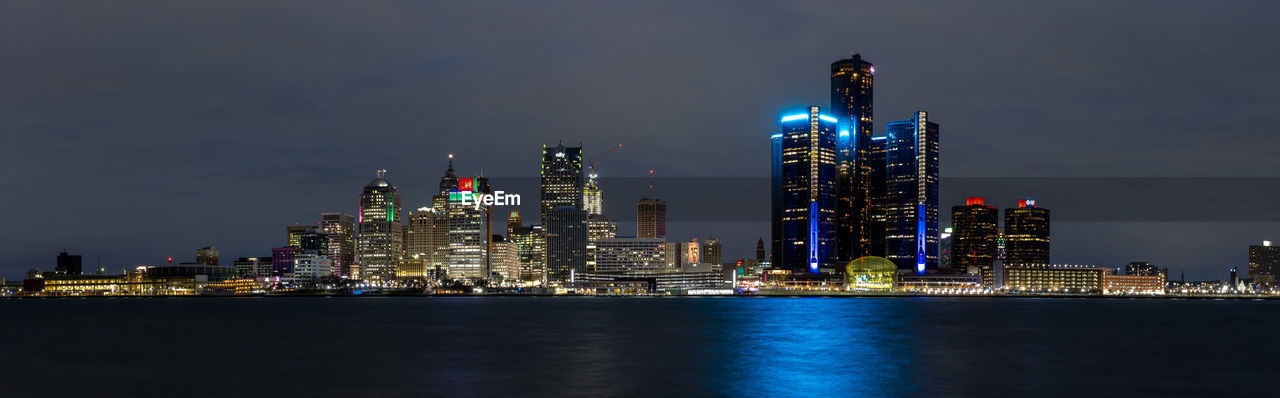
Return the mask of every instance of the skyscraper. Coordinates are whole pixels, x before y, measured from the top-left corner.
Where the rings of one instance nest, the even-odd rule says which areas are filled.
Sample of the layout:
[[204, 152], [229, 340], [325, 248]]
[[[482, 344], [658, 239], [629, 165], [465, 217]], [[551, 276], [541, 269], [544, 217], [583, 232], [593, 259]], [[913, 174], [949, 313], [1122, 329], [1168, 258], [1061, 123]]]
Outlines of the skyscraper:
[[900, 270], [909, 270], [922, 275], [928, 270], [936, 270], [938, 263], [938, 237], [939, 125], [929, 120], [927, 112], [917, 111], [913, 118], [890, 123], [887, 127], [886, 150], [886, 258], [897, 264]]
[[1275, 284], [1276, 280], [1276, 273], [1280, 268], [1280, 246], [1273, 246], [1271, 241], [1263, 241], [1261, 245], [1249, 245], [1249, 262], [1248, 277], [1254, 279], [1255, 283], [1265, 286]]
[[375, 179], [366, 184], [360, 197], [357, 246], [359, 274], [359, 279], [376, 283], [388, 283], [395, 280], [395, 274], [403, 248], [403, 225], [401, 219], [401, 198], [396, 189], [385, 177], [387, 170], [379, 170]]
[[547, 224], [547, 214], [557, 207], [564, 206], [570, 206], [583, 211], [584, 189], [582, 151], [582, 147], [566, 147], [561, 143], [555, 147], [543, 147], [540, 180], [540, 205], [543, 225]]
[[1004, 264], [1013, 266], [1032, 265], [1050, 265], [1050, 213], [1048, 209], [1037, 207], [1035, 199], [1026, 199], [1018, 201], [1018, 207], [1005, 209], [1005, 227], [1006, 251]]
[[212, 246], [206, 246], [196, 251], [196, 262], [201, 264], [214, 266], [219, 265], [219, 254], [217, 249]]
[[584, 207], [584, 189], [582, 147], [566, 147], [561, 143], [554, 147], [543, 147], [540, 178], [540, 203], [542, 224], [546, 235], [547, 263], [547, 270], [551, 280], [560, 281], [566, 280], [570, 270], [583, 271], [586, 266], [587, 230], [586, 219], [588, 214]]
[[513, 210], [507, 219], [507, 223], [506, 236], [508, 240], [513, 240], [514, 232], [515, 228], [524, 226], [519, 211]]
[[837, 268], [837, 183], [839, 168], [837, 163], [838, 119], [821, 113], [819, 107], [811, 106], [803, 113], [785, 115], [780, 119], [781, 131], [770, 138], [774, 144], [773, 203], [775, 254], [775, 267], [808, 273], [831, 272]]
[[[493, 194], [493, 190], [486, 177], [459, 178], [457, 190], [451, 193], [450, 203], [448, 207], [447, 239], [448, 243], [448, 277], [460, 279], [486, 279], [491, 276], [490, 247], [492, 232], [491, 225], [492, 205], [477, 204], [471, 199], [471, 195], [476, 192]], [[467, 198], [467, 202], [463, 204], [463, 198]]]
[[545, 226], [547, 254], [547, 269], [549, 281], [568, 281], [571, 272], [587, 272], [587, 250], [588, 237], [587, 212], [572, 206], [559, 206], [547, 213]]
[[639, 238], [665, 238], [667, 234], [666, 216], [667, 212], [667, 203], [661, 199], [651, 198], [640, 198], [637, 203], [637, 231], [636, 236]]
[[877, 255], [873, 243], [875, 209], [883, 207], [883, 197], [876, 197], [873, 193], [878, 182], [872, 177], [877, 174], [883, 175], [884, 161], [872, 155], [874, 66], [855, 53], [847, 59], [838, 60], [831, 64], [831, 96], [830, 113], [842, 123], [838, 160], [840, 174], [837, 181], [839, 195], [838, 204], [838, 242], [837, 259], [842, 262], [868, 255]]
[[996, 257], [996, 247], [998, 236], [999, 210], [994, 207], [986, 206], [982, 197], [968, 197], [964, 206], [952, 206], [952, 220], [953, 226], [951, 240], [951, 267], [966, 272], [971, 266], [978, 270], [987, 269], [992, 266]]
[[352, 277], [352, 268], [355, 258], [355, 217], [349, 214], [340, 212], [329, 212], [321, 214], [319, 225], [321, 232], [325, 234], [328, 241], [327, 243], [330, 260], [333, 267], [332, 274], [343, 277]]
[[514, 242], [504, 238], [502, 235], [493, 235], [491, 238], [491, 254], [492, 272], [499, 274], [505, 283], [513, 283], [519, 280], [520, 267], [519, 258], [518, 245]]
[[520, 266], [519, 280], [523, 282], [537, 283], [546, 281], [546, 238], [541, 225], [533, 225], [531, 226], [518, 226], [512, 229], [510, 239], [517, 242]]
[[870, 244], [866, 251], [868, 255], [880, 257], [886, 256], [887, 209], [888, 201], [886, 187], [886, 152], [887, 136], [877, 136], [871, 138], [870, 143], [866, 148], [865, 155], [866, 164], [870, 165], [868, 178], [862, 182], [866, 186], [867, 194], [867, 207], [870, 229], [867, 233]]

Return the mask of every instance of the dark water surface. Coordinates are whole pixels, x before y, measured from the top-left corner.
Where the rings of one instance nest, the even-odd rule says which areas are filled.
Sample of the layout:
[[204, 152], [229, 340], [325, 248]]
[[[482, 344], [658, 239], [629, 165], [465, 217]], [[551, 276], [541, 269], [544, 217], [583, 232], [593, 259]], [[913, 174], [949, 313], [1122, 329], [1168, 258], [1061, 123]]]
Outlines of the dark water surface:
[[1280, 301], [1120, 299], [899, 298], [735, 298], [409, 297], [401, 298], [103, 299], [48, 299], [0, 300], [0, 396], [499, 396], [809, 396], [1210, 395], [1274, 395], [1280, 379]]

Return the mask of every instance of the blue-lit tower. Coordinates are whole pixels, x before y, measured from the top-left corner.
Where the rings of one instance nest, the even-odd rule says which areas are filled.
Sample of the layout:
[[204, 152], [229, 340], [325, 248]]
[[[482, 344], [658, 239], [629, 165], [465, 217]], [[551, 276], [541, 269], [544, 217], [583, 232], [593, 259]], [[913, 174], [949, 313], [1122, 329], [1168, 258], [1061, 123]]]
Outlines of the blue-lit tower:
[[849, 58], [837, 60], [831, 64], [831, 96], [830, 113], [842, 123], [842, 140], [839, 147], [841, 157], [838, 161], [840, 172], [838, 183], [838, 259], [842, 262], [869, 255], [884, 256], [884, 240], [875, 241], [875, 235], [883, 236], [883, 223], [878, 227], [873, 220], [883, 217], [884, 197], [875, 193], [883, 191], [883, 179], [875, 179], [876, 175], [883, 175], [885, 164], [882, 157], [877, 162], [873, 153], [873, 87], [875, 67], [858, 54], [852, 53]]
[[888, 123], [885, 144], [886, 170], [886, 257], [898, 265], [900, 270], [909, 270], [922, 275], [928, 270], [936, 270], [938, 265], [938, 250], [939, 124], [929, 121], [927, 112], [917, 111], [911, 119]]
[[822, 114], [818, 106], [810, 106], [806, 112], [786, 115], [780, 119], [781, 132], [772, 136], [773, 152], [773, 186], [774, 267], [800, 272], [815, 273], [830, 272], [836, 269], [837, 181], [839, 170], [838, 166], [839, 124], [836, 118]]

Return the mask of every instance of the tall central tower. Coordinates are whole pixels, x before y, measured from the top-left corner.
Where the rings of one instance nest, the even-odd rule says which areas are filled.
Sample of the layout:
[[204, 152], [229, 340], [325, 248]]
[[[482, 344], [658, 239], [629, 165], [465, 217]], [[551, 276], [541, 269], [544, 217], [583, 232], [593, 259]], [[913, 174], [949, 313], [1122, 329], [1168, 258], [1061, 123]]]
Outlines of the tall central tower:
[[357, 246], [360, 279], [376, 283], [388, 283], [394, 281], [397, 267], [403, 249], [404, 228], [401, 218], [401, 198], [396, 189], [385, 177], [386, 170], [378, 170], [376, 178], [365, 186], [360, 197]]
[[831, 114], [841, 122], [841, 139], [838, 150], [839, 175], [837, 181], [837, 189], [839, 193], [837, 232], [837, 259], [842, 262], [868, 255], [884, 256], [884, 241], [878, 237], [876, 217], [883, 218], [884, 201], [883, 190], [884, 161], [875, 159], [872, 136], [873, 128], [873, 92], [874, 66], [855, 53], [850, 58], [839, 60], [831, 64]]
[[886, 234], [887, 258], [895, 263], [902, 270], [910, 270], [918, 274], [937, 269], [939, 236], [938, 222], [939, 162], [939, 125], [929, 119], [925, 111], [917, 111], [913, 118], [890, 123], [887, 127], [886, 158], [886, 194], [887, 198], [886, 215], [887, 229]]

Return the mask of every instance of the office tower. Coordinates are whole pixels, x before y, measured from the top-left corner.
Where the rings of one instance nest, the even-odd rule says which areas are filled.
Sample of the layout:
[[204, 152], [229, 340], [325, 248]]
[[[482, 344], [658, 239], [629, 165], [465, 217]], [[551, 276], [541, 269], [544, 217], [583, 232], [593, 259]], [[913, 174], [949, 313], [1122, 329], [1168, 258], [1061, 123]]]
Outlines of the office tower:
[[430, 207], [420, 207], [417, 211], [411, 212], [408, 217], [409, 221], [407, 227], [409, 231], [409, 239], [406, 243], [406, 258], [424, 259], [429, 260], [434, 253], [435, 247], [435, 243], [432, 238], [434, 237], [435, 215], [434, 210]]
[[540, 186], [540, 203], [542, 224], [546, 234], [547, 262], [548, 272], [551, 280], [562, 281], [568, 278], [570, 270], [583, 271], [587, 265], [586, 252], [587, 245], [586, 212], [583, 205], [584, 193], [582, 147], [566, 147], [561, 143], [555, 147], [543, 147]]
[[500, 275], [503, 281], [507, 283], [512, 283], [519, 280], [520, 270], [520, 266], [518, 246], [515, 242], [506, 239], [501, 235], [494, 235], [491, 237], [492, 245], [492, 272]]
[[196, 251], [196, 262], [205, 265], [219, 265], [219, 254], [217, 249], [212, 246], [206, 246]]
[[1033, 265], [1050, 265], [1050, 213], [1048, 209], [1037, 207], [1035, 199], [1026, 199], [1018, 201], [1018, 207], [1005, 209], [1005, 223], [1006, 257], [1005, 264], [1010, 266]]
[[321, 219], [319, 224], [320, 230], [327, 237], [327, 246], [330, 260], [333, 267], [332, 274], [337, 276], [346, 277], [352, 277], [352, 269], [355, 259], [355, 217], [349, 214], [338, 212], [321, 213]]
[[668, 243], [663, 239], [651, 238], [613, 238], [596, 241], [596, 272], [662, 271], [668, 269], [667, 258]]
[[771, 137], [775, 147], [772, 183], [773, 190], [774, 266], [800, 273], [834, 272], [836, 268], [837, 180], [838, 176], [837, 153], [837, 119], [820, 113], [820, 107], [812, 106], [804, 113], [786, 115], [780, 119], [781, 132]]
[[69, 255], [64, 249], [57, 257], [55, 272], [60, 274], [71, 275], [82, 275], [82, 255]]
[[756, 260], [760, 262], [764, 262], [766, 254], [765, 247], [762, 237], [758, 239], [756, 251]]
[[885, 164], [882, 160], [877, 162], [872, 154], [874, 66], [855, 53], [850, 58], [838, 60], [831, 64], [831, 96], [830, 113], [843, 124], [840, 135], [838, 160], [840, 172], [837, 181], [839, 195], [838, 206], [837, 260], [843, 262], [869, 255], [876, 255], [873, 244], [875, 209], [883, 207], [882, 198], [872, 194], [877, 181], [872, 177], [877, 174], [883, 175]]
[[379, 170], [375, 179], [365, 185], [359, 199], [359, 210], [357, 248], [358, 275], [361, 280], [374, 283], [388, 283], [394, 281], [396, 269], [403, 250], [403, 225], [401, 219], [401, 198], [397, 190], [386, 178], [386, 170]]
[[951, 240], [951, 261], [952, 268], [963, 271], [971, 271], [989, 269], [994, 263], [996, 256], [996, 248], [998, 236], [999, 210], [994, 207], [986, 206], [982, 197], [968, 197], [964, 206], [952, 206], [952, 220], [953, 226]]
[[722, 244], [719, 238], [709, 238], [704, 244], [702, 250], [702, 262], [718, 265], [723, 265]]
[[546, 243], [545, 234], [541, 225], [534, 225], [530, 226], [518, 226], [511, 231], [510, 238], [517, 244], [518, 248], [520, 266], [519, 281], [533, 283], [546, 281]]
[[330, 260], [328, 256], [320, 252], [313, 250], [306, 250], [293, 256], [293, 277], [296, 284], [305, 287], [310, 287], [316, 285], [324, 279], [330, 277], [333, 268]]
[[545, 226], [547, 254], [547, 268], [550, 281], [568, 281], [571, 272], [586, 272], [587, 258], [586, 254], [587, 242], [587, 212], [572, 206], [559, 206], [548, 212]]
[[939, 173], [939, 125], [929, 120], [927, 112], [917, 111], [912, 118], [887, 124], [886, 155], [886, 258], [897, 264], [900, 270], [909, 270], [922, 275], [928, 270], [936, 270], [938, 263], [938, 195]]
[[301, 250], [301, 243], [302, 235], [311, 230], [314, 230], [320, 227], [316, 225], [295, 225], [286, 227], [287, 233], [287, 242], [285, 246]]
[[431, 211], [434, 215], [431, 219], [431, 233], [429, 237], [423, 236], [427, 240], [423, 244], [427, 247], [420, 250], [430, 254], [427, 265], [428, 271], [437, 278], [446, 278], [450, 272], [448, 268], [450, 251], [449, 240], [449, 216], [452, 207], [460, 205], [461, 198], [458, 193], [459, 180], [452, 163], [453, 155], [450, 154], [446, 171], [440, 180], [436, 194], [432, 196]]
[[1275, 284], [1276, 280], [1276, 273], [1280, 268], [1280, 247], [1272, 245], [1272, 241], [1263, 241], [1261, 245], [1249, 245], [1249, 262], [1248, 277], [1253, 279], [1256, 284], [1265, 286]]
[[637, 203], [637, 237], [642, 238], [665, 238], [667, 233], [666, 219], [667, 209], [667, 203], [661, 199], [651, 198], [640, 198]]
[[264, 278], [272, 276], [273, 272], [273, 258], [269, 257], [240, 257], [233, 264], [236, 270], [236, 276], [243, 278]]
[[447, 215], [448, 269], [448, 277], [456, 279], [486, 279], [490, 277], [490, 240], [492, 236], [491, 222], [492, 206], [481, 203], [477, 204], [472, 197], [473, 193], [485, 193], [490, 194], [494, 192], [486, 177], [459, 178], [457, 191], [451, 192]]
[[293, 262], [297, 249], [290, 247], [285, 247], [281, 248], [272, 248], [272, 258], [271, 256], [272, 272], [272, 276], [285, 276], [293, 272], [294, 263]]
[[561, 142], [558, 146], [549, 148], [544, 145], [542, 155], [540, 189], [540, 205], [543, 224], [547, 224], [547, 215], [557, 207], [569, 206], [580, 210], [584, 209], [583, 202], [584, 183], [583, 178], [582, 147], [565, 147]]

